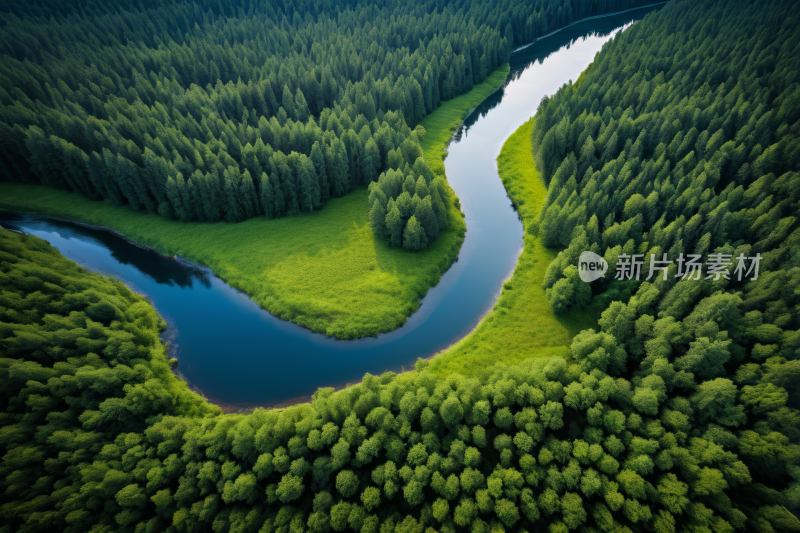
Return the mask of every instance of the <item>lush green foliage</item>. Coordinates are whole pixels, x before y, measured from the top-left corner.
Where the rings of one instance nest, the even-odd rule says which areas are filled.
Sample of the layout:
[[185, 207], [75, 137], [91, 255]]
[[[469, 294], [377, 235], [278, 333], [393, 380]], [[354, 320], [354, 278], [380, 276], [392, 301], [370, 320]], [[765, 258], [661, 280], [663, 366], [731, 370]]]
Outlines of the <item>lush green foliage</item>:
[[[410, 250], [422, 250], [447, 227], [447, 214], [445, 205], [442, 200], [442, 196], [447, 197], [449, 191], [442, 178], [433, 179], [433, 174], [426, 165], [420, 167], [423, 172], [415, 183], [413, 175], [407, 175], [404, 181], [402, 172], [391, 171], [382, 173], [377, 182], [370, 183], [369, 208], [370, 223], [376, 235], [386, 239], [394, 246], [401, 246]], [[422, 157], [418, 161], [423, 162]]]
[[170, 221], [153, 214], [137, 212], [105, 202], [94, 202], [74, 194], [39, 185], [0, 183], [0, 206], [13, 211], [36, 212], [113, 228], [135, 242], [151, 246], [168, 255], [175, 255], [208, 267], [230, 285], [245, 292], [261, 307], [274, 315], [320, 333], [340, 338], [359, 338], [393, 330], [403, 324], [418, 307], [420, 300], [454, 261], [463, 238], [464, 224], [459, 212], [453, 206], [449, 215], [454, 225], [427, 249], [418, 254], [410, 254], [401, 249], [391, 248], [374, 236], [367, 219], [367, 191], [362, 188], [342, 198], [332, 199], [327, 208], [316, 213], [270, 220], [261, 217], [236, 224]]
[[[42, 530], [63, 528], [66, 515], [79, 523], [86, 520], [114, 494], [135, 480], [122, 464], [135, 465], [143, 458], [135, 450], [124, 459], [117, 452], [134, 448], [142, 438], [142, 433], [166, 416], [201, 416], [218, 414], [220, 409], [205, 402], [172, 375], [158, 333], [167, 325], [147, 301], [120, 283], [89, 272], [64, 257], [40, 238], [18, 235], [0, 228], [0, 401], [3, 410], [0, 435], [3, 457], [0, 475], [4, 480], [1, 512], [2, 531], [18, 531], [17, 527], [24, 519]], [[104, 478], [113, 484], [104, 486], [100, 483]], [[115, 456], [117, 462], [105, 462]], [[52, 512], [57, 503], [60, 511]]]
[[[799, 509], [800, 490], [793, 480], [800, 470], [800, 448], [789, 444], [797, 440], [800, 413], [786, 405], [798, 386], [797, 358], [796, 334], [780, 344], [780, 354], [767, 358], [751, 343], [776, 329], [752, 324], [752, 313], [742, 313], [729, 295], [714, 295], [668, 321], [669, 340], [658, 334], [645, 341], [647, 357], [614, 338], [612, 321], [604, 315], [602, 332], [587, 330], [573, 339], [570, 365], [563, 358], [533, 359], [519, 366], [497, 368], [485, 382], [454, 375], [438, 379], [420, 360], [414, 373], [365, 377], [362, 383], [339, 392], [321, 388], [311, 404], [245, 415], [219, 415], [171, 376], [155, 333], [159, 323], [151, 307], [121, 285], [88, 273], [57, 255], [43, 240], [1, 232], [3, 381], [1, 531], [203, 531], [325, 532], [330, 531], [505, 531], [548, 526], [554, 532], [589, 526], [602, 531], [629, 531], [643, 526], [656, 531], [697, 530], [797, 531], [800, 523], [786, 508]], [[709, 360], [686, 366], [668, 351], [704, 342], [691, 340], [712, 330], [727, 338], [725, 347], [737, 355], [722, 369]]]
[[[742, 253], [749, 258], [761, 253], [761, 272], [787, 269], [798, 264], [798, 192], [800, 188], [800, 74], [794, 66], [800, 50], [800, 10], [795, 2], [769, 1], [749, 2], [672, 2], [661, 12], [615, 37], [577, 84], [565, 86], [554, 96], [542, 101], [532, 134], [536, 163], [550, 187], [539, 230], [546, 246], [569, 246], [550, 266], [543, 282], [556, 312], [588, 306], [594, 296], [596, 308], [603, 309], [612, 301], [627, 298], [636, 288], [636, 281], [613, 281], [619, 255], [644, 255], [643, 279], [650, 274], [650, 256], [676, 261], [681, 254], [731, 254], [735, 260]], [[580, 253], [590, 249], [609, 261], [609, 275], [589, 285], [579, 280], [575, 267]], [[712, 285], [690, 281], [679, 283], [663, 309], [692, 292], [694, 300]], [[663, 297], [674, 286], [675, 264], [664, 281], [656, 270], [656, 288]], [[731, 281], [732, 292], [740, 283]]]
[[[541, 0], [532, 5], [516, 0], [490, 6], [479, 1], [363, 4], [345, 0], [315, 6], [239, 0], [223, 3], [201, 0], [163, 4], [150, 2], [55, 6], [45, 1], [28, 9], [6, 3], [7, 21], [0, 30], [0, 177], [39, 182], [183, 220], [236, 222], [263, 214], [268, 218], [319, 209], [329, 199], [376, 180], [381, 170], [394, 169], [405, 180], [429, 176], [416, 136], [409, 130], [443, 101], [469, 91], [506, 60], [512, 46], [572, 22], [573, 18], [636, 3], [632, 0], [617, 0], [573, 10], [578, 1]], [[422, 226], [412, 224], [407, 247], [418, 250], [434, 239], [445, 211], [442, 194], [409, 209]], [[404, 211], [388, 227], [394, 237], [409, 230]]]
[[[194, 396], [170, 374], [157, 335], [160, 321], [152, 308], [122, 285], [82, 271], [38, 239], [0, 232], [0, 363], [2, 395], [0, 531], [217, 531], [405, 533], [534, 531], [779, 532], [800, 530], [800, 438], [800, 246], [798, 226], [798, 87], [794, 52], [800, 41], [797, 6], [780, 0], [737, 1], [675, 1], [614, 39], [580, 81], [544, 101], [532, 126], [531, 145], [550, 188], [539, 223], [528, 224], [526, 238], [566, 247], [548, 268], [543, 285], [556, 312], [591, 305], [603, 310], [597, 330], [584, 330], [571, 341], [569, 358], [534, 358], [516, 366], [498, 365], [488, 377], [438, 376], [421, 360], [412, 374], [366, 376], [361, 384], [336, 392], [320, 389], [310, 404], [246, 415], [223, 415]], [[651, 282], [575, 282], [575, 264], [580, 251], [606, 247], [612, 273], [620, 253], [762, 254], [758, 279], [679, 280], [672, 268]], [[517, 199], [535, 174], [506, 181]], [[537, 209], [535, 192], [519, 207], [526, 217]]]
[[[524, 237], [524, 247], [512, 276], [504, 285], [496, 305], [470, 334], [450, 348], [436, 356], [431, 362], [430, 371], [441, 377], [456, 373], [472, 377], [485, 377], [492, 373], [495, 363], [515, 364], [532, 357], [568, 356], [570, 343], [575, 334], [596, 324], [596, 316], [588, 312], [575, 312], [565, 315], [556, 315], [548, 302], [542, 284], [547, 267], [558, 253], [543, 246], [539, 237], [526, 230]], [[530, 135], [533, 125], [532, 118], [506, 140], [497, 159], [498, 173], [525, 226], [536, 223], [547, 192], [546, 188], [535, 167], [532, 152]]]
[[[226, 282], [250, 295], [261, 307], [281, 318], [338, 338], [357, 338], [390, 331], [401, 325], [418, 308], [420, 299], [456, 259], [466, 228], [454, 193], [447, 187], [454, 200], [449, 209], [447, 228], [429, 248], [420, 254], [409, 254], [389, 247], [374, 238], [368, 224], [365, 190], [359, 189], [342, 199], [332, 199], [327, 210], [313, 214], [268, 221], [260, 217], [237, 224], [170, 221], [155, 215], [115, 206], [108, 202], [93, 202], [73, 193], [28, 184], [0, 183], [0, 206], [9, 210], [42, 213], [115, 229], [134, 241], [151, 246], [168, 255], [176, 254], [210, 268]], [[499, 87], [507, 77], [509, 65], [504, 65], [468, 93], [447, 101], [425, 118], [421, 124], [427, 132], [422, 139], [423, 154], [435, 176], [445, 178], [443, 161], [448, 140], [466, 113]]]

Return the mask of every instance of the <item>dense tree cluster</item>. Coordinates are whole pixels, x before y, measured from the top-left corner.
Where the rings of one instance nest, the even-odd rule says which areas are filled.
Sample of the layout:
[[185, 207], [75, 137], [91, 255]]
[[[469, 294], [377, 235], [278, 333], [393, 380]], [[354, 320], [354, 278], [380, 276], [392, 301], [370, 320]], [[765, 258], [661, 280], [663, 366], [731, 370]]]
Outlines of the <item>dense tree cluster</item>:
[[572, 341], [572, 362], [559, 358], [497, 368], [485, 382], [456, 375], [437, 379], [421, 360], [412, 374], [365, 376], [362, 383], [338, 392], [321, 388], [310, 404], [243, 415], [224, 415], [193, 395], [170, 373], [156, 334], [161, 323], [153, 308], [122, 285], [77, 268], [41, 240], [0, 230], [2, 393], [0, 531], [214, 531], [406, 533], [473, 531], [715, 531], [799, 531], [800, 523], [788, 510], [800, 511], [800, 413], [792, 407], [798, 405], [800, 338], [795, 330], [781, 333], [781, 325], [797, 328], [796, 318], [775, 316], [783, 287], [800, 294], [800, 275], [754, 286], [741, 296], [718, 291], [659, 320], [648, 314], [654, 304], [642, 294], [603, 313], [600, 332], [585, 330]]
[[409, 175], [417, 163], [410, 128], [442, 101], [467, 91], [508, 58], [511, 47], [569, 23], [576, 18], [647, 2], [630, 0], [608, 0], [584, 7], [576, 0], [540, 0], [532, 4], [515, 0], [494, 4], [443, 1], [359, 3], [347, 0], [314, 4], [240, 0], [218, 2], [209, 0], [145, 2], [63, 2], [3, 3], [4, 21], [0, 30], [0, 178], [39, 182], [183, 220], [235, 222], [263, 214], [269, 218], [321, 208], [327, 200], [374, 181], [383, 170], [394, 169]]
[[[146, 299], [133, 293], [122, 283], [89, 272], [59, 254], [57, 250], [39, 238], [19, 235], [0, 228], [0, 445], [3, 454], [0, 475], [4, 480], [0, 509], [0, 531], [43, 530], [63, 530], [69, 523], [91, 521], [90, 515], [107, 504], [109, 482], [126, 486], [134, 479], [123, 463], [130, 467], [145, 459], [134, 451], [114, 464], [100, 460], [120, 446], [128, 452], [143, 436], [143, 432], [165, 416], [176, 415], [195, 417], [220, 413], [220, 409], [205, 402], [172, 375], [159, 334], [167, 325]], [[78, 525], [74, 530], [89, 530]]]
[[[798, 265], [800, 166], [800, 73], [795, 65], [800, 49], [800, 6], [794, 2], [764, 0], [755, 2], [675, 2], [614, 38], [576, 84], [564, 86], [555, 96], [542, 100], [532, 134], [536, 163], [550, 187], [538, 230], [546, 246], [567, 246], [549, 268], [543, 284], [557, 313], [587, 306], [594, 296], [599, 310], [635, 290], [636, 282], [614, 280], [619, 255], [643, 254], [642, 280], [650, 275], [650, 257], [677, 261], [680, 256], [716, 254], [752, 257], [761, 253], [761, 270], [774, 271]], [[580, 281], [575, 266], [582, 251], [591, 250], [608, 260], [609, 272], [605, 279], [589, 285]], [[674, 285], [678, 265], [673, 263], [659, 291], [666, 292]], [[679, 283], [675, 291], [700, 290], [697, 285]]]
[[[420, 155], [412, 172], [404, 177], [402, 172], [390, 170], [380, 175], [378, 181], [369, 185], [369, 219], [375, 235], [387, 239], [392, 246], [401, 246], [410, 250], [418, 250], [426, 248], [447, 226], [447, 211], [444, 203], [449, 199], [450, 190], [441, 177], [435, 177]], [[423, 129], [419, 125], [417, 130]]]

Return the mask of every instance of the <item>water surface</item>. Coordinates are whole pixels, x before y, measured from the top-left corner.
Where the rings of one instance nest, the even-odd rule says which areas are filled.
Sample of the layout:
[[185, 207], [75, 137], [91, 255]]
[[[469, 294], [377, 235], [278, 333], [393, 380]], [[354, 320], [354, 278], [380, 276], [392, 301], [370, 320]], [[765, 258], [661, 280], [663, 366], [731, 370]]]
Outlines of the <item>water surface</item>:
[[460, 198], [468, 229], [458, 260], [424, 298], [419, 309], [401, 328], [378, 337], [351, 341], [334, 340], [272, 317], [242, 293], [227, 285], [210, 271], [143, 249], [110, 232], [37, 216], [0, 213], [0, 224], [47, 240], [69, 258], [94, 271], [119, 278], [137, 292], [148, 296], [170, 325], [167, 335], [180, 362], [179, 370], [191, 384], [213, 402], [230, 406], [271, 405], [310, 395], [319, 387], [338, 386], [357, 381], [367, 372], [374, 374], [411, 367], [416, 359], [442, 350], [467, 334], [496, 301], [503, 281], [511, 275], [522, 247], [523, 228], [498, 177], [495, 160], [505, 139], [534, 114], [542, 97], [553, 93], [568, 80], [576, 80], [605, 42], [622, 29], [655, 8], [643, 8], [612, 16], [585, 21], [564, 29], [512, 53], [510, 74], [505, 86], [490, 96], [468, 116], [451, 143], [445, 164], [448, 180]]

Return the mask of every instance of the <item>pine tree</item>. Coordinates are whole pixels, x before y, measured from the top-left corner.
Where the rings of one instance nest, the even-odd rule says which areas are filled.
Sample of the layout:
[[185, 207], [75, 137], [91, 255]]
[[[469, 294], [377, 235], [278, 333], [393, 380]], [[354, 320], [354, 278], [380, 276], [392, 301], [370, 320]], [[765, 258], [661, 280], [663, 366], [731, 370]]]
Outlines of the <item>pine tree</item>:
[[428, 240], [432, 242], [439, 235], [439, 227], [437, 218], [432, 206], [431, 197], [427, 196], [422, 200], [420, 201], [415, 210], [414, 216], [424, 230]]
[[240, 186], [240, 193], [241, 197], [240, 202], [243, 208], [244, 214], [244, 218], [242, 219], [252, 218], [260, 214], [259, 204], [254, 184], [250, 175], [250, 171], [246, 169], [242, 175]]
[[310, 112], [305, 98], [302, 92], [298, 86], [295, 96], [295, 105], [297, 116], [297, 120], [302, 123], [307, 122], [310, 116]]
[[387, 214], [385, 220], [386, 230], [391, 246], [400, 247], [402, 243], [403, 223], [399, 211], [394, 203], [394, 200], [390, 199], [387, 208]]
[[[187, 220], [188, 216], [184, 205], [182, 196], [179, 191], [176, 180], [170, 176], [167, 181], [166, 191], [172, 211], [179, 220]], [[178, 178], [182, 181], [182, 175], [178, 174]]]
[[310, 157], [315, 169], [318, 180], [320, 191], [320, 198], [322, 203], [326, 202], [330, 196], [330, 186], [326, 169], [325, 159], [322, 148], [319, 141], [315, 141], [312, 147]]
[[415, 217], [411, 215], [403, 233], [403, 247], [408, 250], [415, 251], [426, 248], [428, 244], [428, 240], [424, 230]]
[[387, 229], [387, 213], [386, 208], [381, 201], [375, 201], [372, 206], [369, 212], [369, 217], [370, 225], [375, 235], [380, 238], [386, 238], [387, 234], [386, 227]]
[[371, 137], [366, 143], [363, 151], [362, 152], [362, 172], [366, 183], [370, 183], [376, 180], [378, 176], [378, 171], [380, 167], [380, 154], [377, 145]]
[[295, 99], [292, 94], [288, 86], [284, 85], [282, 96], [282, 106], [288, 118], [293, 120], [297, 120], [297, 112], [296, 108]]
[[270, 178], [266, 173], [262, 173], [261, 177], [260, 192], [260, 197], [262, 209], [267, 219], [275, 218], [274, 194]]
[[242, 204], [240, 202], [240, 186], [239, 188], [240, 177], [238, 169], [232, 166], [225, 170], [223, 174], [225, 195], [226, 200], [225, 219], [228, 222], [238, 222], [244, 219], [244, 212]]

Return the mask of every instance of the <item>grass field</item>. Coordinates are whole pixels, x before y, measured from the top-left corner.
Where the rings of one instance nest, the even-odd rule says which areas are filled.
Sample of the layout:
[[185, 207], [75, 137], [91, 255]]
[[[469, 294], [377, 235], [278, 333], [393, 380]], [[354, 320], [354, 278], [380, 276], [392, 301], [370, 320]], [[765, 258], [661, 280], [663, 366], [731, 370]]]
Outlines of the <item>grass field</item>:
[[[418, 307], [421, 298], [449, 267], [457, 255], [464, 237], [465, 226], [460, 209], [454, 205], [449, 212], [450, 226], [429, 249], [418, 253], [392, 248], [374, 237], [367, 220], [367, 189], [357, 190], [343, 198], [333, 199], [319, 212], [274, 220], [259, 218], [236, 224], [220, 223], [183, 223], [103, 202], [91, 201], [80, 195], [37, 185], [0, 182], [0, 208], [13, 211], [39, 213], [114, 229], [136, 242], [150, 246], [168, 255], [177, 255], [208, 267], [232, 286], [245, 292], [262, 307], [274, 315], [321, 333], [340, 338], [355, 338], [379, 334], [399, 327]], [[423, 141], [424, 154], [434, 172], [444, 175], [443, 160], [447, 143], [465, 115], [503, 83], [509, 70], [506, 64], [494, 72], [485, 82], [466, 94], [444, 103], [422, 122], [428, 132]]]
[[[546, 299], [542, 283], [548, 265], [559, 251], [545, 248], [537, 237], [525, 231], [524, 247], [512, 277], [505, 283], [497, 303], [471, 334], [447, 350], [435, 356], [430, 363], [430, 369], [441, 376], [456, 372], [470, 376], [487, 376], [496, 363], [515, 364], [532, 357], [567, 356], [572, 338], [581, 330], [595, 326], [595, 317], [589, 313], [574, 313], [564, 316], [556, 316]], [[537, 219], [547, 192], [545, 185], [539, 177], [534, 165], [530, 136], [533, 124], [532, 118], [510, 136], [497, 159], [499, 174], [509, 195], [517, 207], [526, 228]]]

